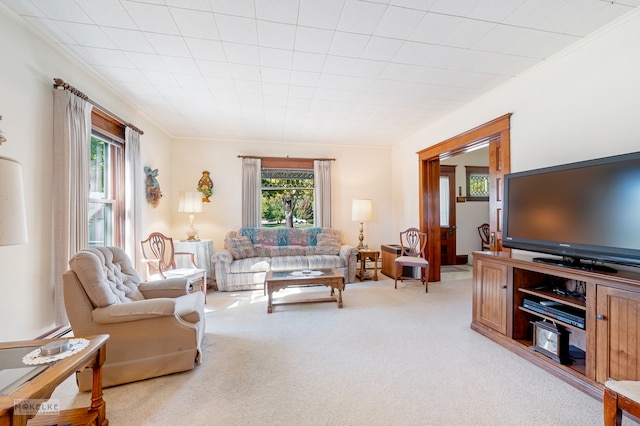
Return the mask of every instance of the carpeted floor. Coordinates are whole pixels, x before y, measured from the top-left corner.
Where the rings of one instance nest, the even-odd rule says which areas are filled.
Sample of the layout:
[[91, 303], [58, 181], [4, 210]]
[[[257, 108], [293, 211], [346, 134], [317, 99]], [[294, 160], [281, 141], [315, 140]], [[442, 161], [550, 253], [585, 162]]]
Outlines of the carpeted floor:
[[[469, 271], [443, 272], [443, 282], [429, 283], [429, 293], [416, 281], [401, 283], [396, 291], [390, 279], [349, 284], [344, 294], [344, 309], [339, 309], [332, 303], [276, 306], [273, 314], [266, 314], [266, 302], [262, 292], [209, 293], [203, 365], [192, 371], [106, 389], [107, 413], [111, 425], [506, 425], [602, 425], [602, 404], [597, 401], [471, 330], [471, 280]], [[70, 401], [73, 406], [88, 404], [89, 394], [78, 394], [73, 381], [68, 379], [54, 394], [63, 405]], [[323, 287], [314, 287], [305, 291], [327, 294], [329, 290]], [[281, 298], [288, 291], [290, 298], [297, 289], [277, 293]], [[624, 424], [636, 424], [626, 419]]]

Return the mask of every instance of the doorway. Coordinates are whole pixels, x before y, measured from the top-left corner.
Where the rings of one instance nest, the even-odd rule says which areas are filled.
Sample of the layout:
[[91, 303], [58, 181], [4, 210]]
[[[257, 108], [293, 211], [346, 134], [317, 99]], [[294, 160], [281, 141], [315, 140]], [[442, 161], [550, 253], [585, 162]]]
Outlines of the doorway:
[[446, 165], [440, 165], [440, 237], [441, 265], [456, 265], [457, 244], [456, 207], [455, 200], [456, 166]]
[[428, 237], [429, 282], [440, 281], [441, 258], [440, 209], [440, 159], [468, 151], [485, 144], [489, 145], [489, 178], [491, 183], [490, 187], [489, 206], [491, 245], [491, 250], [498, 251], [509, 251], [502, 248], [502, 226], [501, 222], [502, 208], [503, 175], [510, 172], [510, 113], [468, 131], [418, 152], [419, 158], [419, 180], [420, 196], [419, 205], [420, 227], [422, 231], [427, 233]]

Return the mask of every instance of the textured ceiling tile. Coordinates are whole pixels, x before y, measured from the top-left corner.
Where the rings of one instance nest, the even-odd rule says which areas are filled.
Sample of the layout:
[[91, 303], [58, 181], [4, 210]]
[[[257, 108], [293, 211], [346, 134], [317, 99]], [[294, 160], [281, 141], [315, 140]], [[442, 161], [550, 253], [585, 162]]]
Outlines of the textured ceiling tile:
[[346, 0], [337, 28], [340, 31], [348, 31], [354, 33], [372, 35], [387, 6], [381, 4], [366, 2], [355, 0]]
[[[211, 5], [209, 0], [164, 0], [164, 2], [167, 6], [171, 6], [178, 7], [186, 9], [202, 11], [209, 12], [211, 11]], [[99, 1], [105, 1], [101, 0]]]
[[255, 21], [249, 18], [232, 16], [228, 15], [216, 14], [215, 16], [219, 31], [221, 40], [235, 43], [256, 44], [257, 42], [257, 34]]
[[55, 1], [45, 0], [33, 0], [30, 2], [41, 11], [47, 17], [51, 19], [62, 21], [78, 23], [92, 24], [94, 23], [84, 10], [82, 10], [74, 0], [59, 0]]
[[193, 38], [185, 38], [185, 41], [190, 52], [193, 58], [200, 59], [220, 61], [224, 61], [226, 58], [222, 42], [218, 41]]
[[166, 66], [157, 54], [153, 54], [133, 52], [126, 52], [126, 55], [132, 63], [134, 63], [137, 68], [141, 70], [156, 71], [167, 71]]
[[256, 18], [260, 20], [266, 20], [276, 22], [294, 24], [297, 22], [298, 12], [298, 0], [255, 0], [256, 14]]
[[258, 44], [261, 46], [293, 50], [294, 46], [296, 32], [296, 28], [294, 25], [258, 20], [257, 24]]
[[137, 29], [137, 27], [122, 4], [121, 2], [109, 2], [102, 0], [83, 0], [77, 4], [89, 15], [92, 22], [103, 27], [108, 27], [128, 29]]
[[275, 68], [292, 69], [293, 51], [289, 50], [277, 49], [261, 47], [259, 49], [260, 60], [260, 64], [263, 66]]
[[210, 0], [211, 6], [214, 12], [218, 13], [244, 17], [255, 18], [255, 13], [254, 0]]
[[260, 60], [259, 49], [257, 46], [235, 43], [231, 43], [223, 42], [222, 45], [228, 62], [233, 63], [251, 65], [260, 65]]
[[335, 32], [328, 53], [335, 55], [340, 55], [357, 58], [361, 56], [371, 36], [365, 35], [341, 32], [337, 32]]
[[164, 62], [170, 72], [184, 74], [200, 75], [199, 69], [194, 60], [190, 58], [186, 58], [169, 56], [161, 56], [162, 61]]
[[374, 34], [378, 36], [405, 39], [408, 37], [425, 15], [425, 12], [393, 6], [389, 6], [385, 11], [383, 16], [377, 26]]
[[175, 35], [152, 33], [146, 32], [145, 36], [153, 48], [155, 52], [161, 55], [184, 57], [191, 57], [191, 53], [188, 48], [183, 38]]
[[336, 28], [342, 12], [345, 0], [300, 0], [298, 21], [298, 25], [319, 28], [334, 30]]
[[215, 19], [213, 13], [212, 13], [175, 8], [169, 10], [175, 21], [182, 36], [214, 40], [220, 39]]
[[76, 44], [88, 47], [116, 48], [116, 46], [102, 30], [97, 26], [93, 25], [68, 22], [58, 22], [58, 26], [64, 30], [75, 42]]
[[106, 34], [116, 47], [124, 51], [147, 53], [155, 53], [155, 51], [143, 33], [128, 29], [102, 27], [102, 31]]
[[326, 54], [310, 53], [295, 51], [293, 54], [292, 69], [296, 70], [318, 72], [322, 71], [326, 58]]
[[139, 29], [143, 31], [179, 35], [179, 31], [168, 9], [162, 6], [136, 2], [132, 1], [124, 1], [123, 4]]
[[388, 61], [394, 56], [404, 43], [404, 41], [402, 40], [374, 36], [370, 37], [366, 46], [363, 50], [361, 57], [366, 59]]
[[313, 28], [301, 27], [299, 26], [296, 31], [295, 50], [298, 51], [314, 53], [327, 53], [330, 47], [334, 32], [327, 30]]

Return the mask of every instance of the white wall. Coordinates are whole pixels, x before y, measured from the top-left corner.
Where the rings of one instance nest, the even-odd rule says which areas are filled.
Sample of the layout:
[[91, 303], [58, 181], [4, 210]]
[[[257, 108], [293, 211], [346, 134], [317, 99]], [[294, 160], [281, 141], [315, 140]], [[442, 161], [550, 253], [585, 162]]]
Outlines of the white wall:
[[242, 179], [241, 160], [237, 155], [276, 157], [307, 158], [336, 158], [332, 165], [332, 227], [342, 231], [346, 242], [353, 245], [358, 245], [359, 223], [351, 221], [351, 200], [355, 198], [371, 198], [373, 203], [373, 220], [364, 224], [365, 243], [372, 247], [396, 241], [397, 237], [395, 230], [388, 226], [391, 220], [391, 166], [389, 160], [391, 149], [387, 147], [335, 146], [316, 144], [292, 144], [256, 141], [239, 141], [178, 139], [173, 142], [171, 154], [172, 162], [180, 168], [174, 170], [170, 191], [173, 198], [171, 210], [172, 218], [172, 237], [184, 239], [188, 223], [187, 214], [177, 212], [177, 195], [179, 191], [189, 191], [195, 188], [204, 170], [208, 170], [214, 185], [211, 203], [205, 204], [203, 213], [196, 215], [195, 222], [201, 239], [213, 239], [216, 250], [222, 249], [226, 232], [239, 229], [241, 225], [241, 209]]
[[[114, 97], [103, 83], [93, 78], [74, 62], [34, 35], [22, 25], [20, 21], [0, 3], [0, 39], [2, 43], [2, 65], [0, 69], [0, 113], [3, 117], [0, 126], [9, 140], [0, 147], [0, 155], [13, 158], [22, 163], [29, 242], [25, 245], [0, 247], [0, 292], [0, 341], [30, 339], [52, 329], [54, 325], [53, 283], [51, 254], [52, 238], [52, 178], [53, 174], [52, 153], [52, 133], [53, 77], [61, 78], [83, 91], [92, 99], [144, 130], [145, 134], [141, 139], [144, 158], [169, 170], [168, 150], [170, 139], [151, 123], [119, 99]], [[143, 214], [144, 222], [155, 226], [167, 221], [161, 219], [165, 212], [162, 207], [152, 212], [146, 206]], [[170, 173], [160, 177], [170, 180]]]
[[511, 172], [636, 151], [640, 150], [640, 129], [639, 123], [640, 99], [640, 50], [637, 45], [640, 38], [640, 9], [607, 27], [575, 46], [550, 59], [544, 64], [482, 97], [394, 146], [392, 150], [392, 165], [393, 187], [406, 187], [403, 192], [393, 194], [393, 222], [397, 228], [418, 220], [418, 164], [416, 152], [459, 134], [507, 113], [511, 112]]

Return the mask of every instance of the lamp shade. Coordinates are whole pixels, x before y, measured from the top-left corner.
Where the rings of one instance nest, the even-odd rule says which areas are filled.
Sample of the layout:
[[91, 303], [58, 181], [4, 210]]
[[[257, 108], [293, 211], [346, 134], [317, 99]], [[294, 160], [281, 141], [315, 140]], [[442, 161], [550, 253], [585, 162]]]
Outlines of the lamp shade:
[[27, 233], [25, 209], [22, 173], [22, 168], [20, 163], [12, 159], [0, 156], [0, 246], [23, 244], [28, 242]]
[[361, 222], [368, 221], [372, 219], [372, 199], [354, 199], [352, 202], [352, 220]]
[[199, 192], [179, 192], [179, 201], [178, 212], [185, 213], [199, 213], [203, 211], [201, 195]]

